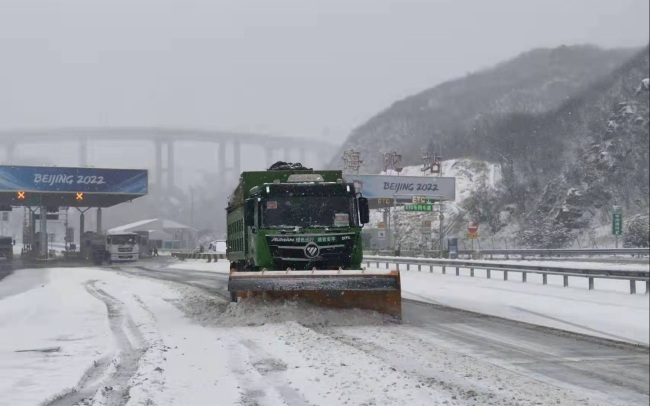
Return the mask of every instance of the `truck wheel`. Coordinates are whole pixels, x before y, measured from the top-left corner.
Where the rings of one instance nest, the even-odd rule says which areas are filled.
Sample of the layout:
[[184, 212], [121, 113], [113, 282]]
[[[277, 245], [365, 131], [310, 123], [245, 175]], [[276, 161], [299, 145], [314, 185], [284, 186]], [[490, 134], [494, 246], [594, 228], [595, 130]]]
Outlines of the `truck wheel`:
[[230, 296], [231, 302], [236, 303], [237, 303], [238, 299], [237, 294], [237, 292], [230, 291]]

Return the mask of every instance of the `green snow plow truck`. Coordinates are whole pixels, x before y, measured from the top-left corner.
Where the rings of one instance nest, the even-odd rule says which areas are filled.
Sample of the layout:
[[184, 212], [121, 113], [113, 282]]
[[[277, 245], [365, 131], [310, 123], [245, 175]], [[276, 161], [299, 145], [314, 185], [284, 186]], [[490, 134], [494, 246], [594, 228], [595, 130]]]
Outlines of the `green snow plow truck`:
[[353, 184], [344, 182], [342, 172], [335, 170], [316, 171], [298, 164], [278, 162], [265, 171], [242, 172], [238, 185], [227, 204], [227, 257], [231, 264], [228, 287], [233, 301], [243, 298], [262, 294], [266, 297], [303, 299], [327, 307], [356, 308], [370, 309], [397, 316], [401, 316], [401, 292], [399, 271], [362, 269], [363, 251], [361, 233], [362, 226], [369, 222], [368, 200], [357, 193]]

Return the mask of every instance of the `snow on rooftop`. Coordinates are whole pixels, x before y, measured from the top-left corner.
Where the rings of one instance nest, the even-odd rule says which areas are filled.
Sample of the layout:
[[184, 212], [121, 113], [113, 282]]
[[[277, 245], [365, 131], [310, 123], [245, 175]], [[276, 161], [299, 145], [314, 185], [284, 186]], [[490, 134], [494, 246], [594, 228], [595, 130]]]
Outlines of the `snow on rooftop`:
[[109, 229], [108, 232], [110, 233], [123, 232], [131, 229], [140, 227], [158, 220], [159, 219], [148, 219], [146, 220], [142, 220], [124, 225]]

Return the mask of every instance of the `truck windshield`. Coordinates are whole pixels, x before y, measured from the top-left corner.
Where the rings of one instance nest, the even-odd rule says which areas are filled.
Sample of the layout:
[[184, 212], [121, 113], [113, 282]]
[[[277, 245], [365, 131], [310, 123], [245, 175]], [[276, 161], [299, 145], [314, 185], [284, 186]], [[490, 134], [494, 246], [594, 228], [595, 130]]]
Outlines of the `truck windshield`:
[[130, 235], [111, 235], [109, 241], [111, 245], [135, 245], [136, 243], [136, 236]]
[[280, 228], [300, 226], [304, 228], [309, 227], [347, 227], [355, 224], [356, 220], [354, 213], [353, 199], [345, 196], [335, 197], [309, 196], [305, 197], [273, 197], [263, 201], [262, 212], [262, 221], [263, 227], [275, 227]]

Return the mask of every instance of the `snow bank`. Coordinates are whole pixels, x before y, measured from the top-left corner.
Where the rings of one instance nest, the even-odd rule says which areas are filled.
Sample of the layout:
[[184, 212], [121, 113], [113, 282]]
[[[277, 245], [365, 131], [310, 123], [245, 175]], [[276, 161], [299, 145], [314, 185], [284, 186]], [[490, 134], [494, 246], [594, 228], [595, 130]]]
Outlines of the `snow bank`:
[[[646, 295], [603, 290], [600, 281], [596, 282], [600, 290], [589, 291], [584, 278], [571, 278], [570, 287], [562, 287], [562, 276], [549, 276], [549, 285], [542, 285], [541, 275], [529, 275], [527, 283], [523, 283], [510, 272], [510, 280], [503, 281], [502, 272], [492, 271], [492, 279], [485, 279], [485, 273], [477, 270], [474, 277], [470, 277], [466, 270], [461, 277], [454, 274], [442, 275], [440, 269], [434, 268], [435, 273], [408, 271], [401, 272], [403, 298], [427, 302], [538, 325], [616, 340], [650, 345], [650, 304]], [[576, 285], [579, 280], [583, 282], [581, 286]]]
[[220, 326], [239, 326], [243, 323], [248, 326], [255, 325], [263, 325], [269, 323], [276, 323], [296, 322], [306, 326], [347, 326], [375, 324], [380, 325], [384, 323], [384, 317], [376, 312], [353, 309], [338, 310], [334, 309], [324, 309], [299, 301], [276, 301], [253, 298], [249, 298], [236, 304], [232, 303], [226, 308], [225, 312], [216, 319], [216, 324]]
[[[441, 267], [435, 267], [431, 274], [428, 267], [423, 267], [423, 272], [418, 272], [416, 266], [407, 272], [402, 265], [401, 279], [402, 297], [549, 327], [612, 339], [650, 345], [650, 303], [644, 294], [629, 295], [629, 281], [596, 279], [595, 284], [597, 290], [589, 291], [587, 278], [569, 277], [569, 287], [563, 287], [563, 276], [548, 275], [548, 285], [542, 285], [542, 275], [528, 274], [526, 283], [521, 283], [521, 273], [509, 272], [509, 281], [504, 281], [502, 272], [492, 270], [492, 279], [487, 279], [485, 270], [475, 270], [475, 277], [470, 277], [467, 269], [461, 269], [461, 276], [455, 276], [455, 268], [447, 267], [447, 275], [442, 275]], [[345, 323], [346, 318], [333, 313], [315, 314], [308, 306], [298, 307], [293, 304], [257, 307], [242, 303], [242, 307], [224, 308], [222, 304], [216, 309], [211, 321], [219, 317], [224, 326], [238, 321], [241, 317], [254, 325], [267, 322], [297, 321], [312, 325]], [[176, 269], [197, 270], [220, 273], [228, 273], [228, 262], [208, 263], [189, 260], [169, 266]], [[589, 263], [587, 267], [626, 270], [648, 269], [639, 265]], [[346, 317], [358, 317], [356, 322], [373, 324], [379, 321], [366, 313], [350, 313]], [[584, 268], [586, 264], [560, 260], [556, 265]], [[523, 261], [528, 265], [551, 266], [553, 262], [541, 261]], [[645, 287], [642, 282], [637, 282], [637, 292], [644, 292]], [[200, 309], [201, 303], [192, 308]], [[508, 261], [512, 263], [519, 263], [522, 261]]]
[[[18, 285], [19, 293], [0, 299], [0, 394], [0, 403], [8, 405], [34, 405], [45, 399], [57, 395], [65, 388], [74, 388], [89, 366], [112, 351], [114, 346], [106, 320], [106, 306], [94, 298], [79, 284], [71, 284], [64, 279], [47, 276], [41, 285], [25, 290]], [[25, 270], [14, 278], [3, 281], [2, 285], [6, 288], [22, 278], [30, 278], [29, 273], [39, 273], [43, 271]]]

